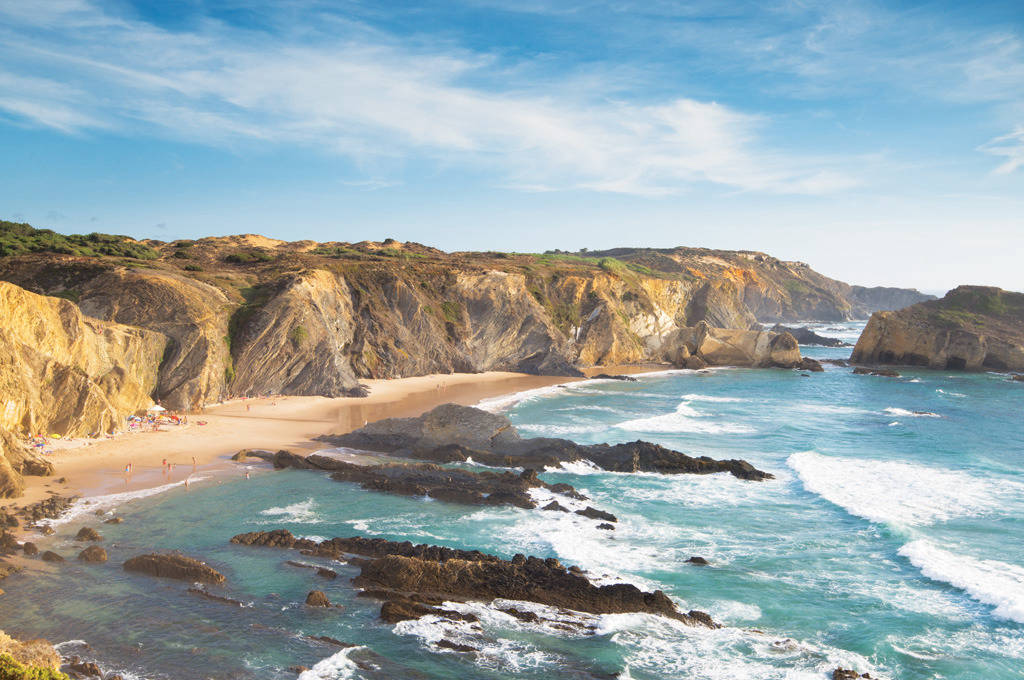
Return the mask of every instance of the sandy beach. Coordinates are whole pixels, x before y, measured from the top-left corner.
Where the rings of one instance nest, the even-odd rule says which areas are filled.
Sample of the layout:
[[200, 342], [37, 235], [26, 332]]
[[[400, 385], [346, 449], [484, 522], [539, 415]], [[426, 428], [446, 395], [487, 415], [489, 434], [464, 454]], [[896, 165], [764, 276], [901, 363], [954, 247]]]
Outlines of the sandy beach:
[[[377, 419], [418, 415], [442, 403], [476, 404], [483, 399], [580, 379], [561, 376], [538, 376], [506, 372], [489, 372], [477, 374], [450, 374], [363, 381], [371, 391], [367, 397], [328, 398], [303, 396], [273, 397], [230, 401], [190, 415], [188, 426], [163, 426], [160, 431], [144, 431], [121, 434], [109, 439], [79, 440], [59, 443], [47, 457], [57, 468], [52, 477], [26, 477], [26, 494], [8, 503], [15, 508], [37, 502], [51, 494], [89, 496], [144, 489], [178, 481], [215, 468], [223, 468], [231, 455], [244, 448], [276, 450], [285, 448], [299, 452], [326, 448], [312, 438], [324, 433], [345, 433]], [[587, 373], [633, 373], [664, 368], [659, 366], [624, 366], [595, 369]], [[165, 475], [162, 464], [165, 458], [174, 468]], [[130, 462], [133, 470], [130, 476], [123, 471]]]

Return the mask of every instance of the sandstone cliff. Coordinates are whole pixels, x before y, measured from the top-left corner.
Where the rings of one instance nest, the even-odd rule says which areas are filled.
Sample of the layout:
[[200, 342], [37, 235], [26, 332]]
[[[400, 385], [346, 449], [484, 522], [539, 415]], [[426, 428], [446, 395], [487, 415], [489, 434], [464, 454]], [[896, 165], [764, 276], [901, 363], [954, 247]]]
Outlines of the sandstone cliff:
[[103, 322], [88, 317], [71, 301], [34, 294], [6, 282], [0, 282], [0, 400], [0, 441], [4, 454], [0, 467], [0, 495], [13, 495], [20, 492], [20, 474], [48, 474], [50, 465], [29, 452], [10, 432], [79, 435], [112, 430], [121, 424], [125, 415], [150, 405], [165, 344], [164, 336], [147, 330]]
[[953, 370], [1024, 370], [1024, 294], [1004, 291], [997, 288], [973, 286], [961, 286], [949, 292], [942, 299], [920, 303], [896, 312], [878, 312], [873, 315], [854, 348], [852, 360], [858, 363], [911, 365]]

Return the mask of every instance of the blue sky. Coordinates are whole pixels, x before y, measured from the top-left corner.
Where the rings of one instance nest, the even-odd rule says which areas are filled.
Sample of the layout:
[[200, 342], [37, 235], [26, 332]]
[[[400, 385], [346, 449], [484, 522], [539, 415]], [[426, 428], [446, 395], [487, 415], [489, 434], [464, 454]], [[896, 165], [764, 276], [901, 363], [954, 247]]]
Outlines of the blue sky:
[[760, 250], [809, 263], [821, 272], [854, 283], [943, 289], [961, 283], [986, 283], [1024, 291], [1024, 5], [1018, 0], [985, 3], [737, 2], [470, 0], [444, 2], [256, 1], [0, 0], [0, 216], [66, 232], [100, 231], [163, 239], [252, 232], [293, 240], [414, 240], [448, 250], [517, 250], [686, 245]]

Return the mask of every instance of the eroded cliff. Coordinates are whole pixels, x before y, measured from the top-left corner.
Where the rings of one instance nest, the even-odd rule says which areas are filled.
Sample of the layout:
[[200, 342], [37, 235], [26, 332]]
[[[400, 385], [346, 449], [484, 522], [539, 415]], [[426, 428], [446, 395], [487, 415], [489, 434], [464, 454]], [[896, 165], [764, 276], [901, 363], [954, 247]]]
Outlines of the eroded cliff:
[[948, 292], [942, 299], [920, 303], [898, 311], [877, 312], [871, 318], [853, 350], [852, 360], [857, 363], [910, 365], [953, 370], [1024, 370], [1024, 294], [1005, 291], [997, 288], [974, 286], [961, 286]]
[[143, 329], [100, 321], [83, 314], [77, 305], [67, 300], [32, 293], [12, 284], [0, 281], [0, 404], [0, 444], [4, 452], [4, 462], [0, 463], [0, 495], [14, 495], [20, 492], [20, 474], [47, 474], [52, 468], [25, 448], [10, 432], [39, 434], [56, 431], [64, 435], [81, 435], [113, 430], [123, 423], [124, 416], [150, 405], [167, 339], [161, 334]]

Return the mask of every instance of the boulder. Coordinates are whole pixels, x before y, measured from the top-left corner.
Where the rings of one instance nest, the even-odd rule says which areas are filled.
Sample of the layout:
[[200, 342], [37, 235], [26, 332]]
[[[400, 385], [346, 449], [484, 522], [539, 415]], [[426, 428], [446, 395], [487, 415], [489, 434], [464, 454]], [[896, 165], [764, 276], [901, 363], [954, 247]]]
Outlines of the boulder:
[[44, 562], [60, 563], [66, 560], [60, 555], [52, 551], [47, 550], [42, 553], [41, 558]]
[[198, 560], [178, 554], [161, 554], [153, 553], [138, 556], [131, 558], [124, 563], [123, 568], [128, 571], [134, 571], [162, 578], [170, 578], [197, 582], [219, 584], [225, 582], [225, 577], [215, 569]]
[[685, 561], [688, 563], [700, 566], [708, 566], [709, 564], [708, 560], [703, 557], [699, 556], [692, 556]]
[[569, 510], [554, 500], [549, 503], [540, 509], [547, 511], [569, 512]]
[[25, 542], [22, 547], [23, 551], [26, 556], [35, 556], [39, 554], [39, 550], [35, 543], [31, 542]]
[[313, 590], [308, 593], [304, 603], [308, 606], [315, 607], [330, 607], [331, 603], [323, 591]]
[[101, 547], [93, 545], [86, 548], [79, 553], [78, 558], [79, 560], [92, 563], [97, 563], [106, 562], [108, 558], [105, 550]]
[[583, 516], [592, 519], [599, 519], [608, 522], [617, 522], [617, 518], [613, 514], [596, 509], [588, 505], [585, 509], [576, 511], [575, 514]]
[[76, 535], [74, 540], [80, 542], [93, 542], [102, 541], [102, 536], [94, 529], [90, 527], [82, 527]]
[[113, 517], [108, 519], [104, 520], [104, 524], [109, 524], [114, 525], [119, 524], [123, 522], [123, 518], [119, 517]]
[[839, 667], [834, 670], [832, 674], [832, 680], [859, 680], [862, 678], [871, 678], [869, 673], [859, 674], [855, 671], [851, 669], [846, 669]]

